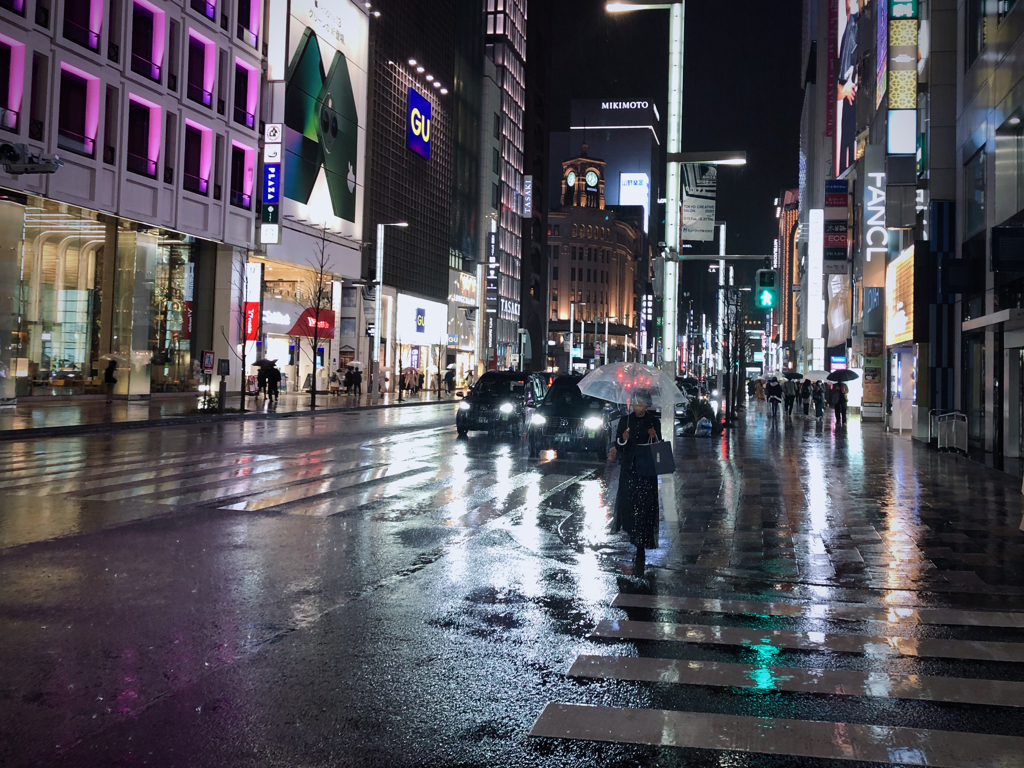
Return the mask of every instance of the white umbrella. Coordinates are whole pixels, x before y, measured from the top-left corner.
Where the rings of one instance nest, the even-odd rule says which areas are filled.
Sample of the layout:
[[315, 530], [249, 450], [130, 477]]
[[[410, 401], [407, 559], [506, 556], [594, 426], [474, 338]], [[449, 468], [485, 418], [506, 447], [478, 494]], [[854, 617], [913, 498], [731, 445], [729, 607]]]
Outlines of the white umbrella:
[[365, 367], [365, 363], [361, 361], [353, 360], [344, 364], [349, 367], [361, 368]]
[[586, 375], [578, 385], [581, 392], [585, 395], [620, 404], [630, 404], [634, 395], [646, 395], [650, 401], [650, 406], [656, 409], [674, 408], [675, 404], [684, 401], [672, 375], [660, 369], [638, 363], [616, 363], [600, 367]]
[[818, 381], [825, 381], [828, 377], [829, 373], [827, 371], [816, 370], [810, 371], [804, 374], [805, 379], [813, 382]]

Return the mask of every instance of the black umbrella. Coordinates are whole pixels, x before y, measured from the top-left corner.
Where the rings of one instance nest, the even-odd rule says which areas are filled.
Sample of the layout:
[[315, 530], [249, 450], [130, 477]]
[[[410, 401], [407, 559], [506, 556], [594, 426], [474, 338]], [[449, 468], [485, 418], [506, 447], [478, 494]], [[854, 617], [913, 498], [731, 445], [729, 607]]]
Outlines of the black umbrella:
[[787, 371], [783, 373], [783, 374], [786, 379], [791, 380], [799, 380], [803, 379], [803, 375], [799, 373], [791, 371]]
[[276, 364], [276, 359], [270, 360], [264, 358], [259, 360], [255, 361], [252, 365], [262, 368], [273, 368]]
[[859, 375], [854, 371], [847, 369], [833, 371], [828, 375], [827, 380], [835, 382], [842, 382], [851, 381], [859, 378]]

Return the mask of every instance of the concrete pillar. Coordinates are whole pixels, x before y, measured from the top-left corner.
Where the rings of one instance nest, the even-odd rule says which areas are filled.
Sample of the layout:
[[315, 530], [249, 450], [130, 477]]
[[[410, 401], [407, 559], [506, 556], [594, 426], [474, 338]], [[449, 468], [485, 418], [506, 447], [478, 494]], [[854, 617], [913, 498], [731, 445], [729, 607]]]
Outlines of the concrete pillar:
[[[12, 339], [18, 330], [20, 280], [20, 254], [24, 225], [24, 207], [12, 202], [0, 201], [0, 338], [5, 340]], [[0, 344], [0, 407], [16, 405], [16, 371], [18, 352], [7, 343]]]
[[[228, 245], [216, 245], [212, 322], [212, 347], [216, 359], [231, 359], [231, 374], [227, 379], [230, 404], [232, 395], [240, 392], [242, 371], [240, 358], [244, 336], [242, 321], [242, 287], [246, 254]], [[249, 354], [246, 364], [253, 362], [254, 355]], [[219, 382], [219, 376], [213, 380]]]

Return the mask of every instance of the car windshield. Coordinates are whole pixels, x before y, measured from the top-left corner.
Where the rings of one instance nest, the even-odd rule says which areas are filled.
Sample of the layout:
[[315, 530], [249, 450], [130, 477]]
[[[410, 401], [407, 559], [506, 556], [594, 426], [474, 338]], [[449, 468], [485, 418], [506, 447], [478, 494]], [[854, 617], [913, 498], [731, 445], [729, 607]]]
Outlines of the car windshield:
[[524, 393], [525, 389], [525, 381], [503, 378], [483, 378], [478, 383], [474, 389], [474, 393], [489, 395], [500, 395], [509, 394], [520, 395]]
[[551, 388], [545, 398], [544, 403], [550, 405], [588, 405], [592, 407], [600, 407], [604, 402], [592, 397], [583, 395], [575, 382], [556, 382]]

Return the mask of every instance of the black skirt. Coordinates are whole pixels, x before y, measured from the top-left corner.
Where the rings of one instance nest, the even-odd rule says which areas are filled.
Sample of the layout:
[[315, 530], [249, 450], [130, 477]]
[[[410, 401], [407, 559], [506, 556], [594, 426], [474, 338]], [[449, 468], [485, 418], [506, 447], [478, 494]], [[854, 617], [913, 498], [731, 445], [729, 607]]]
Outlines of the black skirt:
[[623, 461], [620, 472], [612, 531], [616, 533], [622, 530], [627, 531], [631, 543], [636, 546], [651, 549], [658, 548], [658, 539], [660, 508], [657, 476], [640, 476], [636, 471], [634, 458], [630, 456], [629, 460]]

